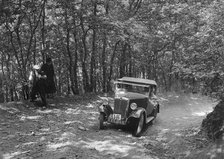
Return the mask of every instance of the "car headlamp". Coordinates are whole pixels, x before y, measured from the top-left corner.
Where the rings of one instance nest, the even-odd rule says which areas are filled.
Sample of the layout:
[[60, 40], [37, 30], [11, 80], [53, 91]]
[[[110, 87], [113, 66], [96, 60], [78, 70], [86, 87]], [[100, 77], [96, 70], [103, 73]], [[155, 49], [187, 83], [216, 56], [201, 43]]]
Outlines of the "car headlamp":
[[130, 107], [132, 110], [136, 110], [137, 108], [137, 104], [135, 103], [131, 103]]

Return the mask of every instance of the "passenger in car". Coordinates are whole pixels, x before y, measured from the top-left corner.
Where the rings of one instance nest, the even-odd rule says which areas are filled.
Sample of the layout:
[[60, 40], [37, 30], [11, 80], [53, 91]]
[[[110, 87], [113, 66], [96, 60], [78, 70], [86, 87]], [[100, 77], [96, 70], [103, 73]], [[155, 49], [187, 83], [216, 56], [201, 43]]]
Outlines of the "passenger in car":
[[150, 98], [153, 99], [157, 99], [157, 96], [155, 95], [156, 89], [155, 87], [151, 86]]

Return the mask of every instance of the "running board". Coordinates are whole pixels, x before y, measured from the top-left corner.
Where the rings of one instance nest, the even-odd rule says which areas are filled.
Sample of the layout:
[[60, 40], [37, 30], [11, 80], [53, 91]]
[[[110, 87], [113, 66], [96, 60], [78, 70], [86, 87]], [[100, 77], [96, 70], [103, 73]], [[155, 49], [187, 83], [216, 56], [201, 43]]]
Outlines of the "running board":
[[148, 123], [154, 119], [154, 118], [155, 117], [151, 116], [146, 119], [146, 123]]

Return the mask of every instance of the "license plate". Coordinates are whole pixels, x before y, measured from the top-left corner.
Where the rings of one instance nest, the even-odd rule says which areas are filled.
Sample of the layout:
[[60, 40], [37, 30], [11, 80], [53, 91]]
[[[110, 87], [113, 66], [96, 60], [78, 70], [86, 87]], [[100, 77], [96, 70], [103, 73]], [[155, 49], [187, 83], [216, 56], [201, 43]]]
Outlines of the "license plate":
[[113, 119], [117, 120], [121, 120], [121, 114], [113, 114], [112, 117]]
[[125, 121], [121, 120], [121, 114], [111, 114], [108, 119], [109, 122], [119, 124], [125, 125]]

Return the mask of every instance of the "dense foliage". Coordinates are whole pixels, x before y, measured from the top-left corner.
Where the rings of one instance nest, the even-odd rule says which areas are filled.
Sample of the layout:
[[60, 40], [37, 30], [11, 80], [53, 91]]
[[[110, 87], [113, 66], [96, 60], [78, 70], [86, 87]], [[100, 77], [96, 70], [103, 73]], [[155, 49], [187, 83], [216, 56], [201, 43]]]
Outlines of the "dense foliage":
[[222, 91], [222, 78], [224, 67], [223, 62], [224, 10], [224, 2], [219, 0], [128, 0], [34, 0], [0, 0], [0, 45], [1, 83], [1, 92], [6, 96], [3, 98], [7, 101], [19, 98], [19, 92], [22, 86], [27, 80], [29, 72], [33, 64], [38, 64], [43, 61], [49, 56], [53, 58], [56, 73], [58, 94], [78, 94], [88, 92], [105, 92], [110, 91], [111, 81], [119, 77], [126, 76], [133, 76], [154, 79], [159, 83], [161, 89], [166, 91], [175, 90], [201, 91], [205, 93], [214, 93], [220, 95]]
[[214, 140], [217, 139], [221, 139], [223, 135], [224, 131], [224, 115], [223, 117], [224, 111], [224, 101], [220, 101], [222, 102], [219, 102], [212, 112], [211, 111], [203, 121], [201, 127], [202, 125], [202, 130], [204, 130], [209, 138]]

